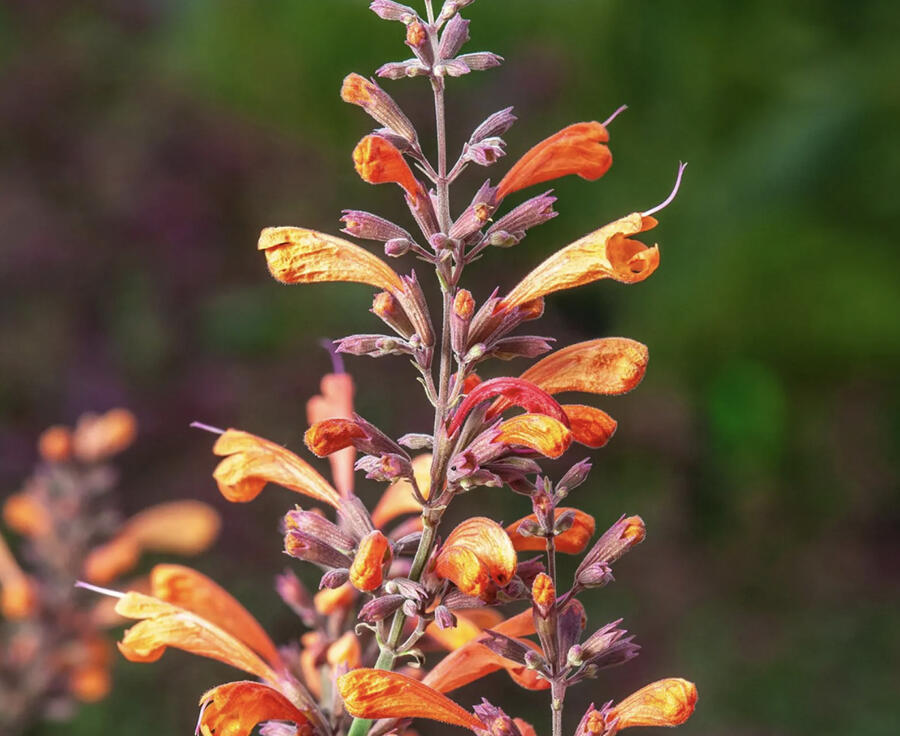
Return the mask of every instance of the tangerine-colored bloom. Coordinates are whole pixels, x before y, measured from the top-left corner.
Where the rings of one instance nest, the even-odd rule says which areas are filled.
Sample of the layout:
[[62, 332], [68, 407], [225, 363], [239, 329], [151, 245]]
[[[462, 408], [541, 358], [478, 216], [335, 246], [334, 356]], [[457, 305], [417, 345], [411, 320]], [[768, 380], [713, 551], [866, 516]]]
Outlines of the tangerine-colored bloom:
[[361, 662], [361, 649], [358, 637], [353, 632], [347, 631], [328, 648], [326, 656], [326, 660], [333, 668], [341, 664], [346, 664], [349, 669], [354, 669], [360, 666]]
[[424, 718], [469, 728], [475, 732], [484, 726], [478, 718], [436, 690], [414, 679], [395, 672], [362, 668], [353, 670], [338, 678], [337, 685], [344, 702], [345, 710], [355, 717], [371, 719], [390, 718]]
[[360, 591], [373, 591], [380, 587], [383, 580], [383, 567], [391, 560], [391, 551], [389, 542], [382, 532], [374, 530], [362, 539], [360, 543], [349, 572], [351, 584]]
[[[413, 486], [408, 479], [401, 479], [390, 484], [381, 497], [372, 513], [372, 521], [375, 526], [380, 528], [398, 516], [409, 513], [418, 513], [423, 508], [413, 493]], [[415, 480], [421, 494], [427, 500], [430, 494], [430, 476], [432, 461], [432, 456], [429, 452], [413, 458], [411, 463]]]
[[71, 430], [67, 427], [60, 425], [54, 425], [45, 430], [40, 436], [38, 442], [38, 449], [41, 457], [49, 462], [64, 462], [70, 460], [73, 449], [73, 439]]
[[217, 455], [226, 456], [219, 464], [213, 474], [222, 493], [230, 502], [247, 502], [253, 500], [268, 482], [274, 483], [337, 508], [340, 501], [339, 493], [316, 471], [306, 462], [282, 446], [243, 431], [229, 429], [217, 439], [212, 451]]
[[[320, 383], [320, 393], [308, 399], [306, 407], [308, 424], [313, 424], [327, 418], [334, 417], [351, 418], [353, 414], [354, 383], [352, 378], [347, 372], [325, 374]], [[354, 448], [348, 447], [329, 456], [332, 477], [336, 487], [343, 495], [350, 495], [354, 486], [354, 462], [356, 453]]]
[[532, 597], [536, 613], [545, 619], [549, 615], [556, 603], [556, 594], [554, 585], [550, 576], [542, 572], [535, 577], [532, 588]]
[[293, 722], [297, 728], [297, 736], [311, 736], [313, 730], [306, 715], [277, 690], [264, 684], [250, 681], [238, 681], [220, 685], [206, 692], [199, 701], [202, 711], [197, 731], [204, 736], [248, 736], [259, 723], [272, 720]]
[[497, 590], [509, 584], [515, 572], [517, 561], [516, 552], [506, 532], [499, 524], [485, 517], [473, 517], [462, 522], [449, 534], [436, 559], [435, 571], [438, 576], [452, 581], [464, 593], [491, 603], [496, 598]]
[[610, 139], [604, 124], [594, 121], [571, 124], [534, 146], [511, 168], [498, 185], [497, 195], [500, 200], [509, 194], [536, 184], [568, 175], [575, 174], [589, 181], [597, 180], [607, 172], [612, 163], [612, 155], [605, 143]]
[[90, 413], [84, 414], [79, 418], [72, 436], [72, 447], [75, 457], [84, 462], [98, 462], [122, 451], [132, 444], [137, 434], [137, 423], [133, 414], [125, 409], [113, 409], [101, 415]]
[[449, 651], [453, 651], [478, 638], [485, 629], [499, 625], [503, 620], [499, 611], [490, 608], [464, 610], [456, 612], [456, 626], [442, 630], [434, 621], [426, 626], [426, 633], [437, 643]]
[[115, 538], [89, 552], [84, 564], [84, 574], [89, 581], [99, 584], [106, 584], [135, 566], [142, 552], [166, 552], [191, 556], [198, 554], [208, 548], [218, 534], [220, 527], [219, 515], [213, 508], [201, 502], [190, 500], [184, 500], [155, 505], [140, 512], [126, 521]]
[[574, 440], [588, 447], [595, 449], [605, 446], [614, 434], [617, 428], [617, 422], [605, 412], [594, 407], [583, 405], [561, 405], [566, 414]]
[[696, 687], [693, 683], [681, 678], [668, 678], [647, 685], [626, 698], [612, 708], [606, 718], [608, 723], [617, 718], [615, 730], [636, 726], [675, 726], [683, 723], [693, 714], [698, 696]]
[[526, 413], [512, 418], [501, 423], [498, 428], [498, 432], [493, 442], [529, 448], [547, 457], [554, 458], [560, 457], [570, 447], [574, 434], [560, 421], [552, 417], [541, 414]]
[[276, 682], [276, 674], [249, 646], [221, 628], [192, 612], [156, 598], [129, 591], [116, 603], [116, 612], [126, 618], [139, 619], [138, 623], [126, 631], [118, 645], [119, 649], [128, 660], [136, 662], [151, 662], [159, 659], [167, 647], [174, 647], [190, 653], [221, 661], [270, 682]]
[[372, 184], [395, 183], [401, 186], [414, 202], [422, 192], [422, 188], [400, 151], [385, 138], [371, 133], [360, 140], [353, 152], [353, 158], [356, 170], [364, 181]]
[[[571, 527], [555, 537], [555, 549], [559, 552], [569, 554], [579, 554], [584, 551], [595, 531], [595, 521], [592, 516], [580, 510], [566, 507], [556, 507], [555, 512], [555, 518], [559, 518], [563, 513], [574, 512], [575, 517]], [[525, 521], [531, 521], [537, 523], [537, 514], [531, 514], [509, 525], [506, 529], [515, 549], [519, 551], [543, 551], [546, 547], [545, 539], [540, 536], [521, 536], [517, 531], [519, 525]]]
[[403, 286], [401, 279], [389, 266], [366, 250], [340, 238], [303, 228], [285, 226], [264, 228], [259, 236], [258, 249], [264, 251], [270, 272], [275, 279], [285, 284], [336, 282], [352, 282], [368, 284], [395, 294], [402, 292]]
[[[567, 420], [565, 414], [557, 402], [542, 388], [523, 378], [500, 377], [478, 383], [466, 396], [457, 409], [448, 428], [448, 435], [452, 436], [460, 427], [468, 414], [473, 408], [482, 402], [498, 396], [502, 397], [496, 404], [502, 403], [504, 408], [513, 405], [519, 406], [532, 413], [546, 415], [566, 424]], [[500, 412], [493, 406], [487, 417], [495, 416]]]
[[3, 518], [7, 525], [12, 529], [22, 535], [33, 538], [46, 536], [52, 531], [53, 527], [51, 515], [46, 507], [27, 492], [10, 495], [3, 504]]
[[558, 251], [547, 259], [526, 276], [496, 307], [497, 311], [508, 310], [535, 299], [557, 291], [578, 287], [603, 278], [611, 278], [625, 284], [637, 283], [649, 277], [659, 265], [659, 252], [657, 246], [648, 247], [642, 243], [629, 237], [656, 227], [657, 221], [640, 213], [633, 213], [599, 229]]
[[91, 703], [101, 700], [108, 694], [111, 688], [110, 667], [110, 646], [104, 638], [95, 634], [89, 634], [62, 649], [61, 659], [68, 660], [63, 664], [66, 671], [67, 689], [80, 702]]
[[311, 426], [304, 435], [304, 442], [310, 451], [319, 457], [325, 457], [346, 448], [353, 446], [353, 440], [365, 437], [366, 433], [355, 420], [335, 417], [319, 421]]
[[353, 602], [356, 596], [356, 592], [353, 586], [348, 582], [336, 588], [332, 589], [324, 588], [316, 593], [313, 600], [316, 611], [321, 615], [329, 615], [337, 611], [348, 608]]
[[154, 567], [150, 575], [152, 595], [162, 600], [185, 609], [201, 616], [243, 642], [263, 657], [276, 669], [282, 666], [282, 660], [274, 643], [253, 615], [228, 592], [208, 577], [189, 567], [170, 564], [162, 564]]
[[5, 542], [0, 535], [0, 612], [5, 617], [11, 619], [20, 619], [29, 617], [37, 610], [38, 600], [36, 584], [22, 571]]

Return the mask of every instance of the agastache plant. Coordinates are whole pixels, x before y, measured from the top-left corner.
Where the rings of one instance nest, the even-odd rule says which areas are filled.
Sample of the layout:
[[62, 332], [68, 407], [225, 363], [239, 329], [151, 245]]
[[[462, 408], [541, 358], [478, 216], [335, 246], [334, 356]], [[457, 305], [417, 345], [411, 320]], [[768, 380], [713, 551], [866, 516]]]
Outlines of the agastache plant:
[[[507, 154], [503, 136], [516, 120], [509, 107], [491, 115], [471, 133], [454, 163], [448, 158], [444, 93], [448, 79], [495, 67], [503, 60], [491, 52], [462, 53], [470, 24], [458, 12], [471, 2], [446, 2], [437, 15], [428, 1], [424, 19], [414, 9], [388, 0], [375, 0], [370, 7], [380, 18], [401, 23], [412, 58], [383, 65], [375, 74], [386, 79], [424, 77], [434, 94], [437, 161], [428, 159], [414, 124], [379, 83], [354, 73], [344, 78], [340, 97], [368, 113], [380, 126], [357, 143], [351, 159], [365, 182], [398, 184], [412, 217], [406, 227], [361, 209], [343, 211], [343, 233], [361, 240], [381, 242], [388, 258], [414, 257], [434, 269], [441, 296], [441, 314], [434, 320], [416, 272], [399, 273], [371, 251], [340, 237], [300, 227], [264, 228], [258, 242], [272, 276], [285, 285], [348, 281], [376, 287], [372, 312], [388, 326], [384, 334], [355, 334], [335, 341], [334, 367], [309, 405], [305, 444], [314, 455], [331, 459], [331, 483], [298, 455], [277, 444], [237, 429], [217, 430], [215, 480], [228, 501], [251, 502], [269, 482], [297, 492], [314, 505], [288, 510], [283, 525], [285, 552], [323, 570], [319, 592], [312, 596], [290, 570], [277, 579], [277, 591], [308, 628], [296, 645], [278, 649], [243, 606], [213, 582], [188, 568], [155, 570], [152, 597], [133, 592], [119, 594], [118, 613], [140, 621], [124, 634], [119, 648], [129, 660], [150, 662], [171, 646], [229, 663], [256, 678], [220, 685], [202, 696], [198, 731], [206, 736], [245, 736], [260, 722], [267, 736], [301, 734], [363, 736], [403, 731], [414, 718], [434, 719], [495, 736], [527, 736], [536, 730], [486, 701], [468, 711], [445, 694], [500, 669], [528, 690], [548, 690], [553, 736], [561, 736], [566, 690], [636, 656], [638, 647], [617, 620], [590, 633], [579, 595], [612, 582], [612, 564], [646, 536], [640, 516], [622, 516], [590, 547], [596, 520], [564, 502], [587, 478], [591, 463], [581, 459], [555, 482], [542, 472], [542, 458], [560, 458], [576, 443], [592, 448], [604, 447], [616, 429], [615, 419], [592, 405], [561, 404], [555, 396], [571, 391], [609, 397], [629, 392], [642, 380], [648, 360], [647, 347], [625, 337], [590, 340], [550, 352], [553, 339], [516, 332], [542, 315], [546, 296], [603, 279], [635, 284], [649, 277], [659, 265], [659, 250], [636, 239], [657, 225], [653, 216], [673, 199], [605, 225], [546, 258], [506, 294], [494, 293], [481, 304], [461, 284], [465, 269], [490, 249], [515, 247], [531, 229], [557, 215], [550, 190], [520, 202], [507, 202], [518, 192], [569, 174], [596, 181], [611, 168], [608, 126], [612, 120], [571, 124], [532, 147], [495, 184], [486, 180], [467, 204], [451, 203], [451, 186], [471, 166], [491, 167]], [[340, 354], [411, 359], [434, 413], [431, 431], [393, 436], [353, 412], [353, 382], [343, 368]], [[619, 702], [590, 707], [577, 727], [576, 736], [609, 736], [628, 726], [681, 724], [693, 713], [697, 689], [685, 679], [669, 678], [651, 684]], [[451, 530], [441, 529], [443, 516], [458, 496], [481, 487], [507, 487], [530, 500], [530, 514], [505, 528], [487, 517], [470, 517]], [[547, 354], [520, 375], [481, 380], [475, 369], [490, 359], [534, 358]], [[354, 493], [354, 469], [388, 486], [372, 511]], [[585, 555], [569, 586], [556, 574], [559, 554]], [[425, 648], [449, 650], [447, 655], [426, 671]], [[526, 610], [505, 619], [501, 606], [525, 602]]]

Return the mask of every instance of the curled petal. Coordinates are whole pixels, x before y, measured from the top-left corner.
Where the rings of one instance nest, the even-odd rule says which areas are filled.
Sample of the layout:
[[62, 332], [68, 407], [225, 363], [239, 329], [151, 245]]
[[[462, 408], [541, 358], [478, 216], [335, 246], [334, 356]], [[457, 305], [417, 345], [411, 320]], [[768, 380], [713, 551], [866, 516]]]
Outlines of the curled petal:
[[596, 449], [605, 446], [617, 429], [617, 422], [606, 413], [599, 409], [590, 406], [580, 405], [563, 405], [562, 407], [568, 418], [574, 440], [588, 447]]
[[195, 570], [181, 565], [161, 564], [154, 567], [151, 573], [152, 594], [156, 597], [199, 615], [245, 643], [263, 657], [274, 667], [281, 667], [281, 658], [273, 642], [253, 615], [229, 593], [211, 579]]
[[498, 198], [501, 199], [511, 193], [535, 184], [573, 174], [591, 182], [603, 176], [612, 164], [612, 154], [605, 144], [609, 139], [608, 131], [601, 123], [594, 121], [572, 124], [534, 146], [509, 170], [498, 186]]
[[202, 711], [198, 726], [201, 736], [249, 736], [257, 724], [270, 720], [287, 721], [295, 723], [297, 736], [309, 736], [313, 733], [308, 717], [277, 690], [261, 683], [248, 681], [238, 681], [221, 685], [206, 692], [199, 701]]
[[383, 579], [383, 571], [385, 564], [389, 562], [391, 558], [390, 544], [382, 532], [374, 530], [363, 538], [350, 568], [350, 581], [355, 588], [362, 591], [373, 591], [380, 587]]
[[465, 727], [475, 731], [484, 728], [479, 719], [436, 690], [418, 681], [395, 672], [363, 668], [350, 671], [337, 679], [337, 684], [347, 712], [356, 717], [372, 719], [387, 718], [423, 718]]
[[587, 235], [552, 255], [525, 277], [497, 306], [498, 311], [506, 310], [554, 292], [577, 287], [604, 278], [610, 278], [623, 283], [637, 283], [649, 277], [659, 265], [659, 252], [657, 246], [648, 247], [642, 243], [628, 237], [653, 228], [657, 221], [651, 217], [644, 217], [639, 213], [633, 213]]
[[[412, 484], [406, 479], [401, 479], [391, 484], [382, 495], [372, 514], [372, 521], [375, 526], [380, 528], [398, 516], [409, 513], [417, 513], [421, 511], [422, 507], [413, 492]], [[430, 474], [432, 462], [432, 454], [424, 454], [416, 457], [411, 462], [417, 485], [423, 497], [428, 500], [430, 492]]]
[[[567, 420], [565, 414], [557, 402], [545, 390], [524, 378], [496, 378], [481, 382], [471, 389], [457, 410], [448, 429], [448, 435], [452, 436], [461, 425], [470, 411], [481, 402], [500, 396], [504, 408], [513, 405], [519, 406], [530, 412], [554, 418], [565, 424]], [[501, 412], [493, 406], [487, 417], [495, 416]]]
[[[354, 383], [352, 377], [347, 373], [332, 373], [324, 375], [320, 384], [320, 394], [310, 398], [306, 404], [308, 424], [314, 424], [324, 419], [334, 417], [351, 418], [353, 414]], [[346, 495], [352, 492], [354, 484], [354, 474], [355, 448], [349, 447], [329, 456], [332, 476], [337, 489]]]
[[[558, 552], [569, 554], [579, 554], [584, 551], [595, 531], [595, 521], [592, 516], [578, 509], [563, 507], [557, 507], [554, 512], [556, 520], [564, 513], [573, 512], [575, 516], [572, 525], [565, 531], [555, 537], [555, 547]], [[521, 536], [517, 530], [520, 524], [525, 521], [531, 521], [537, 523], [537, 514], [531, 514], [511, 524], [506, 530], [517, 551], [542, 551], [547, 547], [544, 538], [540, 536]]]
[[330, 418], [315, 423], [307, 430], [304, 436], [304, 442], [311, 452], [320, 457], [325, 457], [346, 448], [353, 446], [353, 440], [366, 437], [365, 431], [353, 419], [339, 418]]
[[275, 681], [276, 676], [273, 670], [245, 644], [224, 630], [196, 614], [156, 598], [129, 591], [116, 603], [116, 612], [124, 618], [143, 619], [125, 632], [118, 646], [125, 658], [135, 662], [150, 662], [159, 659], [167, 647], [174, 647], [190, 653], [220, 661], [252, 674], [264, 680]]
[[367, 135], [357, 145], [353, 152], [353, 158], [356, 169], [362, 179], [371, 184], [395, 183], [401, 186], [414, 201], [422, 194], [422, 188], [400, 151], [387, 139], [378, 135]]
[[253, 500], [268, 482], [274, 483], [337, 508], [340, 500], [338, 492], [317, 472], [306, 462], [282, 446], [243, 431], [229, 429], [219, 437], [212, 451], [217, 455], [226, 457], [219, 464], [213, 474], [223, 495], [231, 502], [247, 502]]
[[615, 730], [636, 726], [675, 726], [683, 723], [693, 714], [698, 696], [696, 687], [693, 683], [681, 678], [668, 678], [647, 685], [614, 706], [607, 717], [608, 722], [618, 719]]
[[333, 282], [353, 282], [366, 284], [395, 293], [402, 292], [403, 286], [400, 277], [385, 263], [367, 251], [345, 240], [312, 230], [295, 227], [272, 227], [262, 230], [257, 248], [264, 251], [270, 272], [275, 279], [287, 284]]
[[505, 421], [499, 425], [498, 432], [493, 442], [529, 448], [549, 458], [558, 458], [567, 450], [573, 440], [573, 434], [571, 430], [558, 420], [542, 414], [533, 414], [529, 413], [517, 416]]
[[448, 536], [436, 559], [435, 571], [438, 576], [452, 581], [463, 593], [490, 602], [496, 597], [497, 588], [508, 585], [515, 572], [517, 561], [515, 550], [505, 530], [497, 523], [484, 517], [473, 517], [461, 523]]

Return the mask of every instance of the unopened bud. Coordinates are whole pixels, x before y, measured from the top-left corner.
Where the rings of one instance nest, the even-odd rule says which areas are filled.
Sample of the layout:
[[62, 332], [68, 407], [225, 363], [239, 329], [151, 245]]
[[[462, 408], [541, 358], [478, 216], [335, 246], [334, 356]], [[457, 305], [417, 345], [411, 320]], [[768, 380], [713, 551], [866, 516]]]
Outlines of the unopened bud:
[[328, 571], [322, 577], [319, 585], [319, 589], [337, 589], [347, 582], [349, 578], [349, 568], [341, 568]]
[[454, 14], [452, 18], [445, 27], [441, 37], [438, 54], [439, 58], [443, 60], [448, 59], [455, 56], [461, 48], [469, 39], [469, 34], [468, 30], [469, 22], [458, 15]]
[[487, 138], [501, 136], [510, 128], [517, 118], [512, 112], [513, 108], [509, 107], [494, 113], [487, 118], [473, 131], [468, 142], [470, 145], [474, 145]]
[[555, 535], [558, 535], [563, 533], [571, 528], [576, 518], [576, 513], [574, 509], [570, 509], [559, 515], [556, 519], [553, 530]]
[[418, 615], [419, 611], [419, 605], [416, 600], [406, 599], [402, 605], [402, 610], [404, 614], [408, 617], [414, 617]]
[[457, 627], [457, 618], [445, 605], [440, 605], [435, 608], [434, 615], [434, 620], [438, 627], [443, 630]]
[[584, 663], [583, 654], [583, 650], [581, 646], [576, 644], [569, 649], [567, 655], [567, 664], [571, 667], [579, 667]]
[[586, 588], [594, 588], [603, 587], [614, 580], [609, 564], [602, 562], [598, 562], [579, 570], [576, 576], [576, 581], [582, 586]]
[[465, 144], [463, 152], [463, 156], [465, 160], [470, 161], [481, 166], [490, 166], [506, 154], [505, 147], [505, 143], [502, 138], [494, 136], [486, 138], [475, 144]]
[[469, 324], [474, 313], [474, 299], [468, 290], [460, 289], [453, 302], [453, 310], [451, 316], [451, 345], [456, 355], [460, 355], [465, 352], [468, 335]]
[[539, 535], [541, 531], [539, 524], [534, 520], [526, 518], [519, 525], [516, 530], [517, 534], [523, 537], [530, 537]]
[[515, 246], [520, 242], [521, 238], [505, 230], [497, 230], [489, 234], [487, 238], [490, 245], [494, 247], [507, 248]]
[[411, 7], [389, 0], [372, 0], [369, 7], [377, 15], [381, 18], [387, 20], [399, 21], [405, 24], [410, 23], [418, 18], [417, 14]]
[[530, 650], [524, 654], [525, 664], [528, 669], [535, 670], [541, 669], [544, 665], [544, 661], [540, 654], [533, 650]]
[[556, 489], [557, 498], [564, 498], [569, 492], [583, 483], [587, 478], [592, 466], [589, 459], [584, 459], [571, 467], [557, 484]]
[[356, 210], [344, 210], [341, 219], [344, 225], [343, 232], [358, 238], [386, 242], [396, 239], [404, 239], [411, 240], [412, 236], [406, 230], [384, 218], [364, 211]]
[[534, 606], [536, 614], [542, 618], [547, 618], [552, 612], [556, 602], [556, 592], [551, 578], [546, 573], [539, 573], [535, 579], [532, 588], [532, 594]]
[[408, 339], [415, 333], [412, 323], [396, 298], [388, 292], [384, 291], [376, 294], [373, 300], [372, 312], [402, 336]]
[[481, 71], [500, 66], [504, 57], [488, 52], [477, 52], [475, 53], [465, 54], [457, 57], [455, 61], [463, 62], [471, 71]]
[[393, 238], [385, 243], [384, 251], [387, 256], [392, 257], [399, 257], [404, 255], [409, 251], [411, 244], [410, 240], [406, 238]]
[[374, 598], [362, 606], [357, 617], [361, 620], [370, 623], [381, 621], [399, 610], [406, 600], [403, 596], [395, 594], [389, 594]]

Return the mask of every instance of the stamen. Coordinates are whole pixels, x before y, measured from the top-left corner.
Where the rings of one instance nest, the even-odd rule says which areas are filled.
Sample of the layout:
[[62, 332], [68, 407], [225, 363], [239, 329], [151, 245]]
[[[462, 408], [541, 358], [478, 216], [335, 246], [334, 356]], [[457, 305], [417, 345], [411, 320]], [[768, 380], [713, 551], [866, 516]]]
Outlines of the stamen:
[[621, 113], [628, 109], [628, 105], [624, 104], [617, 108], [608, 119], [601, 124], [606, 127]]
[[334, 341], [327, 338], [323, 338], [319, 340], [320, 345], [329, 353], [332, 363], [333, 373], [337, 374], [341, 374], [345, 372], [342, 356], [337, 352]]
[[210, 702], [206, 702], [201, 706], [194, 734], [196, 736], [200, 736], [201, 732], [201, 726], [203, 718], [204, 713], [206, 709], [210, 704]]
[[86, 589], [100, 594], [118, 598], [124, 598], [126, 594], [122, 592], [106, 588], [100, 587], [80, 580], [75, 582], [74, 587]]
[[669, 196], [660, 204], [640, 214], [645, 217], [652, 215], [668, 206], [675, 198], [679, 189], [681, 183], [683, 172], [687, 165], [687, 163], [680, 162], [675, 184], [673, 189]]
[[192, 428], [196, 428], [215, 434], [221, 435], [225, 433], [225, 430], [197, 421], [193, 421], [189, 426]]

